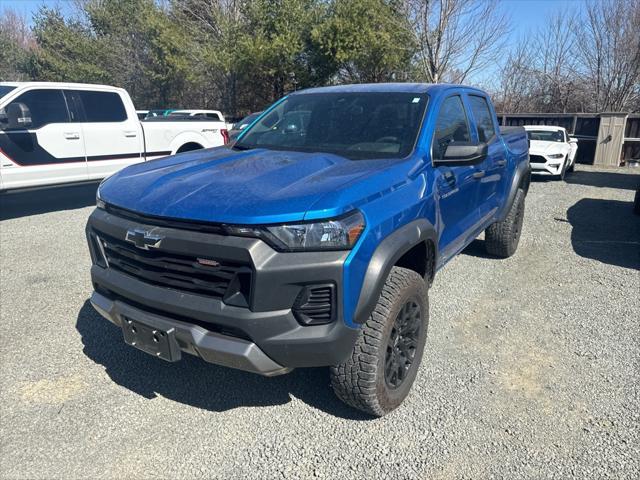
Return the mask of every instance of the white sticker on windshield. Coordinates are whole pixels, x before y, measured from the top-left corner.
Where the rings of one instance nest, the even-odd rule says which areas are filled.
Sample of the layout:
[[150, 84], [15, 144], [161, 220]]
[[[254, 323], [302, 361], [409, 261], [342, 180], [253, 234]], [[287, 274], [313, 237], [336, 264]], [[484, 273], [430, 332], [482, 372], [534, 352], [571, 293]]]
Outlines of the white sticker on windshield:
[[412, 103], [419, 103], [420, 99], [419, 97], [414, 97], [412, 101]]

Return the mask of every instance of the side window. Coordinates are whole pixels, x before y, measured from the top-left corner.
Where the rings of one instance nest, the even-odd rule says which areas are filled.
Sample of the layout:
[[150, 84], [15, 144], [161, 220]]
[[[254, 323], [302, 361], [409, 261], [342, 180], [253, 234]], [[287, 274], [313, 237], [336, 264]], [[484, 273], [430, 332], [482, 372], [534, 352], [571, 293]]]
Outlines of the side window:
[[495, 129], [491, 112], [488, 104], [486, 98], [475, 95], [469, 95], [469, 98], [472, 112], [477, 124], [478, 132], [478, 137], [480, 142], [488, 142], [495, 134]]
[[83, 106], [85, 118], [84, 121], [89, 123], [106, 122], [121, 122], [127, 120], [127, 114], [122, 100], [118, 94], [114, 92], [103, 92], [78, 90], [74, 92], [79, 98]]
[[470, 142], [470, 134], [464, 106], [461, 100], [460, 96], [453, 96], [446, 99], [442, 104], [436, 124], [433, 147], [433, 159], [443, 159], [445, 150], [450, 143], [455, 142]]
[[65, 123], [69, 122], [68, 112], [65, 100], [61, 90], [44, 89], [40, 90], [32, 90], [25, 92], [11, 103], [22, 103], [26, 105], [30, 111], [31, 119], [31, 129], [36, 129], [52, 123]]
[[221, 121], [220, 116], [214, 113], [208, 113], [207, 112], [206, 117], [212, 119], [216, 121]]

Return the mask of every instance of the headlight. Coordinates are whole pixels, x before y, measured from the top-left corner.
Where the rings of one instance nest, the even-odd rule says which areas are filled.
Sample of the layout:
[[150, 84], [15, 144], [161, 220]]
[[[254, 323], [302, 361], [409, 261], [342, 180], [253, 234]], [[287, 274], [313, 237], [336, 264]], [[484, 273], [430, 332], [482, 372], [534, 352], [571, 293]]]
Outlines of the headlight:
[[96, 192], [96, 207], [100, 209], [106, 209], [106, 204], [102, 199], [100, 196], [100, 189], [99, 186]]
[[556, 154], [554, 154], [548, 155], [549, 158], [556, 159], [562, 158], [564, 155], [560, 153]]
[[239, 226], [226, 226], [228, 233], [233, 235], [257, 237], [264, 240], [277, 250], [286, 251], [348, 250], [354, 246], [365, 227], [364, 217], [358, 210], [340, 218], [313, 222], [263, 226], [259, 227]]

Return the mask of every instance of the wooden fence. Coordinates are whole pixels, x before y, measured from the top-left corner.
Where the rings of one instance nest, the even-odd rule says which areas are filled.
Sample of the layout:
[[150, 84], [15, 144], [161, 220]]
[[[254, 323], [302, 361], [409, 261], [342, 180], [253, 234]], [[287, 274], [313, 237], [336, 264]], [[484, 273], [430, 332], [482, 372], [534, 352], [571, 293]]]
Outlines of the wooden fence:
[[636, 163], [640, 163], [640, 115], [623, 113], [605, 113], [593, 114], [575, 113], [571, 114], [551, 113], [547, 114], [535, 113], [525, 113], [521, 114], [498, 114], [500, 125], [511, 126], [536, 125], [553, 125], [563, 127], [568, 131], [571, 136], [578, 139], [577, 163], [615, 166]]

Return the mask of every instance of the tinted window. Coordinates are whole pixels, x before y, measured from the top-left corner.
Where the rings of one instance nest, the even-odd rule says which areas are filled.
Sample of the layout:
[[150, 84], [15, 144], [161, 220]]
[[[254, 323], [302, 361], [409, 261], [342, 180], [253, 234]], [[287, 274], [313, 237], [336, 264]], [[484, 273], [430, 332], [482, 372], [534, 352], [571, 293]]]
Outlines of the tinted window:
[[207, 112], [206, 117], [212, 119], [216, 121], [221, 121], [220, 116], [214, 113], [208, 113]]
[[9, 86], [4, 86], [0, 85], [0, 98], [1, 98], [16, 88], [17, 87]]
[[126, 111], [120, 96], [114, 92], [76, 91], [82, 103], [84, 110], [86, 122], [121, 122], [127, 119]]
[[447, 146], [453, 142], [469, 142], [470, 138], [469, 129], [463, 104], [459, 96], [453, 96], [446, 99], [443, 103], [437, 120], [434, 138], [433, 151], [433, 159], [443, 159]]
[[29, 108], [32, 122], [31, 127], [35, 129], [51, 123], [65, 123], [69, 121], [67, 108], [65, 100], [61, 90], [42, 89], [44, 90], [31, 90], [26, 92], [13, 101], [12, 104], [17, 102], [25, 104]]
[[292, 95], [281, 102], [264, 118], [249, 128], [235, 148], [267, 148], [285, 150], [335, 153], [351, 159], [362, 158], [403, 158], [412, 152], [417, 137], [428, 98], [425, 94], [387, 92], [383, 93], [313, 93]]
[[471, 106], [471, 109], [477, 125], [479, 141], [482, 142], [488, 142], [495, 134], [493, 119], [487, 100], [483, 97], [474, 95], [470, 95], [469, 98]]

